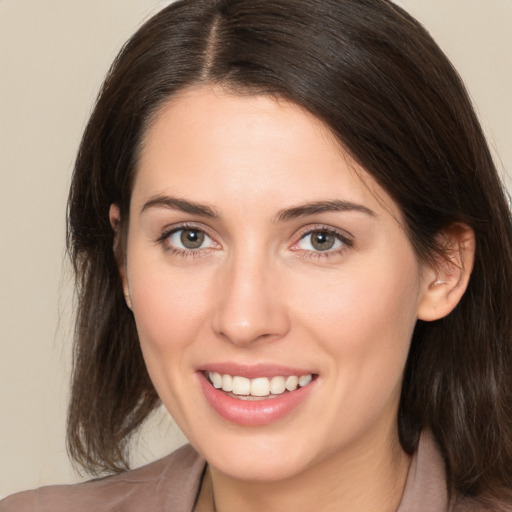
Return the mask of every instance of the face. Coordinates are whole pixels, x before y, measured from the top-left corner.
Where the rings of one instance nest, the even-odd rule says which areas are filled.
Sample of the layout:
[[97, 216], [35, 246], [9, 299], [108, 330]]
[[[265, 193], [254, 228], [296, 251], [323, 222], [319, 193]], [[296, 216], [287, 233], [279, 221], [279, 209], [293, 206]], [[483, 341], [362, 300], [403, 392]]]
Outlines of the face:
[[149, 374], [162, 401], [188, 438], [214, 468], [232, 477], [263, 480], [285, 478], [331, 460], [343, 461], [373, 453], [397, 438], [396, 419], [402, 376], [414, 324], [426, 289], [424, 273], [400, 223], [400, 211], [387, 194], [344, 153], [321, 122], [297, 106], [265, 96], [241, 96], [205, 87], [183, 91], [164, 106], [146, 133], [131, 202], [124, 277]]

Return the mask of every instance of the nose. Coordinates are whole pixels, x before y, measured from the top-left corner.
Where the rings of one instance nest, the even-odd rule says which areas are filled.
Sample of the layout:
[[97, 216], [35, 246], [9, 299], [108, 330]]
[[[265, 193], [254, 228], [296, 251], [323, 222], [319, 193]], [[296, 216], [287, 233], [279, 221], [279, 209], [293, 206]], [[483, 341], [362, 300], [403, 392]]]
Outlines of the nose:
[[213, 320], [213, 329], [217, 336], [221, 337], [236, 345], [248, 347], [257, 342], [276, 340], [284, 336], [289, 331], [289, 321], [288, 314], [279, 285], [276, 271], [272, 271], [264, 261], [241, 257], [224, 268], [218, 283], [219, 288]]

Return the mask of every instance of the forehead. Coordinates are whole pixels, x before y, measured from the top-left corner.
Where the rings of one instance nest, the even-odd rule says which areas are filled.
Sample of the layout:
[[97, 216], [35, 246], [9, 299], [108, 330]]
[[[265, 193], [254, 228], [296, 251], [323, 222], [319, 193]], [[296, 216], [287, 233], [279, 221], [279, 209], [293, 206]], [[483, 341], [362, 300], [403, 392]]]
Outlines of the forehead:
[[172, 97], [159, 111], [149, 126], [144, 136], [132, 198], [135, 202], [154, 195], [192, 196], [194, 200], [205, 203], [227, 200], [243, 204], [246, 208], [274, 198], [277, 207], [318, 200], [336, 199], [373, 204], [376, 208], [390, 212], [395, 217], [399, 215], [397, 206], [373, 178], [355, 163], [323, 122], [296, 104], [266, 95], [245, 95], [232, 93], [220, 88], [203, 86], [186, 90]]

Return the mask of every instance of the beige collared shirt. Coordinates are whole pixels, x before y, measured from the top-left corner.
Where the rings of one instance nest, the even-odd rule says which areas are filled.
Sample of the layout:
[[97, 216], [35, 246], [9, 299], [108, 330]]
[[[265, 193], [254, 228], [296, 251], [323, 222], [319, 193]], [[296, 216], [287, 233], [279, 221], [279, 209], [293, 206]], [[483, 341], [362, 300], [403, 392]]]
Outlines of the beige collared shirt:
[[[205, 469], [206, 463], [190, 445], [185, 445], [166, 457], [142, 467], [122, 474], [73, 485], [43, 487], [38, 489], [19, 493], [9, 497], [0, 502], [0, 512], [193, 512]], [[446, 488], [444, 464], [434, 442], [428, 434], [424, 433], [421, 437], [418, 450], [413, 457], [407, 479], [403, 496], [397, 512], [475, 512], [484, 510], [471, 500], [459, 500], [453, 507], [449, 507]]]

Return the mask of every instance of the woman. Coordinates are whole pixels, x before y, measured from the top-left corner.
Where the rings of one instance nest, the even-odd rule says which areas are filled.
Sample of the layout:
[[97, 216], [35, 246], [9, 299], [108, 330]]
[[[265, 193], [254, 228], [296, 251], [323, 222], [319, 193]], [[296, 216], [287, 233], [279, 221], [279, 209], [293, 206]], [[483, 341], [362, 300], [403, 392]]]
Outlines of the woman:
[[75, 168], [69, 203], [68, 243], [77, 276], [79, 298], [73, 387], [69, 415], [69, 448], [74, 460], [92, 472], [127, 470], [126, 442], [161, 400], [192, 444], [145, 468], [76, 486], [47, 488], [17, 495], [0, 503], [0, 510], [264, 510], [381, 511], [511, 510], [510, 466], [512, 461], [510, 373], [512, 233], [509, 209], [483, 136], [459, 78], [428, 34], [400, 8], [384, 0], [190, 0], [173, 3], [144, 25], [126, 45], [111, 69], [85, 132]]

